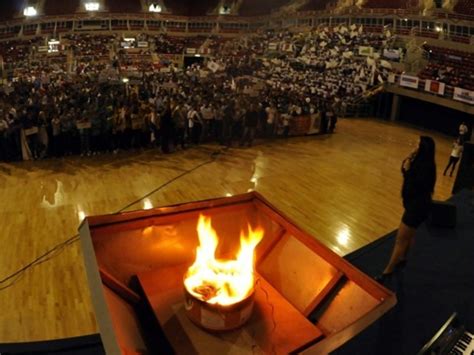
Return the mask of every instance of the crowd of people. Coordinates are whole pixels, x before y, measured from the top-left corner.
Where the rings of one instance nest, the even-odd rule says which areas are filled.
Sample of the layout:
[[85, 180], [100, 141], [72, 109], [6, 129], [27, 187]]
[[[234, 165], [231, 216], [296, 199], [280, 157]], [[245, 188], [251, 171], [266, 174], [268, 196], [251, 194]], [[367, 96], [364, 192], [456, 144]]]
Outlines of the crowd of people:
[[[338, 116], [343, 116], [345, 105], [386, 80], [392, 69], [379, 55], [364, 56], [357, 52], [360, 46], [372, 47], [375, 53], [380, 53], [393, 42], [389, 34], [366, 34], [360, 28], [339, 26], [335, 28], [321, 28], [308, 33], [271, 32], [230, 40], [211, 38], [205, 41], [211, 54], [207, 61], [180, 68], [171, 63], [164, 63], [166, 70], [148, 70], [136, 73], [121, 73], [120, 57], [110, 59], [110, 63], [79, 63], [72, 73], [43, 67], [14, 78], [0, 90], [0, 159], [11, 161], [63, 156], [78, 154], [85, 156], [130, 149], [141, 149], [159, 146], [164, 153], [211, 141], [226, 145], [252, 145], [256, 137], [270, 138], [291, 135], [291, 121], [302, 115], [318, 115], [319, 133], [334, 132]], [[109, 46], [103, 37], [98, 43], [85, 44], [81, 38], [69, 37], [69, 41], [78, 40], [76, 51], [93, 56], [96, 48], [102, 56]], [[160, 41], [153, 37], [154, 45], [159, 46]]]

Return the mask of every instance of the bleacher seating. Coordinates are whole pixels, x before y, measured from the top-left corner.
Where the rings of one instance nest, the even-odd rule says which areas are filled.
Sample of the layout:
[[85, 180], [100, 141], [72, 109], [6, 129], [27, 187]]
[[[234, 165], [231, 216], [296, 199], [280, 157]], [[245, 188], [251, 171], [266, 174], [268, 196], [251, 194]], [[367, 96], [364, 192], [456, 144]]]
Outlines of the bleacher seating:
[[289, 0], [260, 1], [251, 0], [244, 0], [240, 8], [239, 13], [242, 16], [258, 16], [271, 13], [271, 11], [276, 10], [284, 5], [288, 4]]
[[108, 11], [114, 13], [138, 13], [142, 11], [141, 1], [139, 0], [129, 0], [125, 1], [121, 0], [106, 0], [105, 5]]
[[365, 8], [372, 8], [376, 9], [377, 8], [398, 9], [404, 9], [408, 7], [409, 0], [368, 0], [364, 5]]
[[472, 0], [459, 0], [455, 6], [454, 11], [458, 13], [463, 15], [474, 16], [474, 1]]
[[0, 45], [0, 54], [3, 58], [5, 63], [14, 63], [19, 65], [28, 59], [32, 45], [37, 42], [34, 38], [33, 40], [19, 41], [21, 40], [1, 42]]
[[310, 0], [299, 10], [302, 11], [320, 11], [324, 10], [329, 6], [333, 5], [333, 6], [338, 2], [335, 0]]
[[219, 0], [196, 1], [194, 0], [165, 0], [165, 5], [172, 13], [177, 15], [192, 16], [205, 16], [209, 11], [215, 9], [219, 3]]
[[470, 53], [457, 50], [433, 46], [426, 46], [425, 48], [429, 57], [429, 63], [419, 74], [420, 78], [427, 79], [438, 80], [452, 86], [462, 87], [470, 90], [474, 90], [474, 53]]
[[110, 55], [110, 50], [109, 48], [114, 38], [113, 36], [105, 35], [91, 35], [86, 34], [82, 35], [67, 35], [63, 37], [65, 39], [69, 41], [69, 45], [73, 52], [75, 56], [80, 58], [85, 57], [98, 60], [101, 59], [108, 59]]

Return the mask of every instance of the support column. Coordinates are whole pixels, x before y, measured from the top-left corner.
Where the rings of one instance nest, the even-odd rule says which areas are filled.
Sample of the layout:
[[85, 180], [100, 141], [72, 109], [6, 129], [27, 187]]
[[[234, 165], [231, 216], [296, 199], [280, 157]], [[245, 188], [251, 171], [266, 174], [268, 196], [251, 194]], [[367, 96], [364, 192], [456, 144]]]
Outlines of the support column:
[[401, 99], [399, 95], [394, 93], [392, 101], [392, 105], [390, 119], [393, 122], [398, 120], [400, 111], [400, 103]]

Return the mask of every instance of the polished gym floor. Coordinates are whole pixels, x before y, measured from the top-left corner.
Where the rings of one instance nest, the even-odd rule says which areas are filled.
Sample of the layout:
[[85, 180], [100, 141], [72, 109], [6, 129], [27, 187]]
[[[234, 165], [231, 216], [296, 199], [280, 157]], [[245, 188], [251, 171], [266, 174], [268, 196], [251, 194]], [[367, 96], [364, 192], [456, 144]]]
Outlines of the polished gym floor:
[[[434, 199], [445, 200], [450, 196], [454, 178], [444, 177], [442, 172], [450, 154], [452, 138], [403, 125], [364, 119], [340, 120], [336, 133], [330, 136], [292, 138], [287, 140], [259, 141], [251, 148], [232, 148], [223, 152], [212, 162], [175, 181], [148, 198], [132, 206], [128, 210], [140, 209], [237, 194], [256, 189], [286, 215], [341, 256], [358, 249], [397, 228], [402, 212], [400, 193], [402, 178], [400, 171], [401, 161], [413, 150], [420, 134], [432, 134], [437, 144], [438, 177]], [[162, 155], [156, 151], [132, 152], [86, 158], [74, 157], [63, 159], [0, 165], [0, 247], [0, 280], [7, 276], [58, 244], [77, 233], [78, 225], [84, 216], [113, 213], [187, 170], [209, 160], [211, 153], [221, 148], [216, 145], [206, 145], [169, 155]], [[9, 288], [9, 282], [0, 284], [0, 343], [46, 340], [90, 334], [98, 332], [89, 293], [80, 246], [77, 242], [63, 248], [50, 259], [22, 274]]]

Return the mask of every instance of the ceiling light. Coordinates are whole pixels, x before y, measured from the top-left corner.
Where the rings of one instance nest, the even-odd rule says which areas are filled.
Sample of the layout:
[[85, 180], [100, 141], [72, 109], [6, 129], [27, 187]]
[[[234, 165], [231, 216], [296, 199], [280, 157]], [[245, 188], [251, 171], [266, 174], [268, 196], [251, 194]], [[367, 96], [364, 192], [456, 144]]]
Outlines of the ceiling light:
[[87, 2], [86, 4], [85, 2], [85, 7], [86, 11], [98, 11], [100, 7], [100, 4], [97, 2]]
[[160, 5], [156, 4], [150, 4], [149, 8], [149, 12], [159, 13], [162, 12], [162, 9]]
[[35, 16], [37, 15], [37, 11], [34, 6], [29, 6], [25, 8], [23, 12], [24, 16], [29, 17]]

